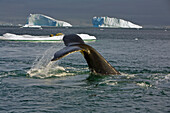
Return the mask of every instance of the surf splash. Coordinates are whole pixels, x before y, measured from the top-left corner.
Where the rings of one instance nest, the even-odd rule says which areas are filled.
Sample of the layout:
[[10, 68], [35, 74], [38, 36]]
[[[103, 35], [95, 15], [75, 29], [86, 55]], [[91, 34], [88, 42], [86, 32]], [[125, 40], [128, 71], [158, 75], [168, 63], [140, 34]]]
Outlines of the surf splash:
[[55, 50], [56, 52], [56, 47], [52, 46], [54, 47], [51, 47], [45, 51], [43, 55], [39, 57], [37, 57], [33, 64], [33, 65], [30, 70], [27, 71], [27, 73], [29, 77], [42, 78], [57, 77], [69, 75], [73, 75], [72, 73], [68, 73], [65, 69], [65, 68], [58, 65], [58, 62], [51, 62], [50, 60], [52, 59], [54, 52]]
[[35, 67], [33, 67], [26, 73], [29, 74], [30, 77], [43, 78], [47, 78], [55, 76], [64, 76], [68, 74], [64, 73], [65, 69], [62, 67], [57, 65], [54, 67], [52, 66], [56, 65], [52, 62], [50, 62], [45, 66], [38, 66], [36, 63]]

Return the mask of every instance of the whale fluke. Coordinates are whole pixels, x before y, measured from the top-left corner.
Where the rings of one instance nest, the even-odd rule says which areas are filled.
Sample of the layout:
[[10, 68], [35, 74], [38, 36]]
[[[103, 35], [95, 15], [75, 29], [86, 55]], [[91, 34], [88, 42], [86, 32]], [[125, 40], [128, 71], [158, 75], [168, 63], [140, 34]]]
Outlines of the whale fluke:
[[105, 60], [102, 55], [95, 50], [95, 49], [88, 45], [84, 43], [84, 42], [79, 36], [75, 34], [70, 34], [72, 35], [65, 35], [63, 38], [64, 44], [67, 46], [62, 49], [58, 51], [54, 54], [54, 58], [50, 61], [54, 61], [62, 58], [63, 57], [67, 56], [69, 54], [76, 52], [81, 52], [86, 60], [90, 70], [93, 73], [103, 75], [119, 75], [120, 73]]

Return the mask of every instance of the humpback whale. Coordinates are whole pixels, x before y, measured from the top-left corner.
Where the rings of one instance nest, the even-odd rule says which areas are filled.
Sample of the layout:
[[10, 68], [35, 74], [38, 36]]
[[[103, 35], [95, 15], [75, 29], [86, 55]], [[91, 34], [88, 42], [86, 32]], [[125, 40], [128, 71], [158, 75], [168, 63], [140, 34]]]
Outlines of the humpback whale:
[[60, 59], [72, 53], [77, 52], [81, 52], [84, 57], [86, 60], [90, 71], [95, 74], [104, 75], [118, 75], [120, 74], [115, 68], [111, 66], [111, 64], [107, 63], [109, 62], [105, 60], [104, 57], [93, 48], [90, 46], [86, 44], [85, 43], [79, 36], [75, 34], [70, 34], [72, 35], [65, 35], [63, 38], [64, 43], [66, 47], [65, 47], [62, 49], [58, 51], [54, 54], [54, 58], [50, 61], [55, 61]]

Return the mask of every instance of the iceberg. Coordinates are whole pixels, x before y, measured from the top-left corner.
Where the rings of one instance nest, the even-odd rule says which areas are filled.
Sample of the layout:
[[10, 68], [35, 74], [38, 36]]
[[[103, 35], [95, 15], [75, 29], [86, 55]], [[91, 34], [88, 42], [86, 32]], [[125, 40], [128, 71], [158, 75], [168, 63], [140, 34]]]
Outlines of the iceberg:
[[94, 27], [104, 27], [119, 28], [142, 28], [142, 26], [138, 25], [135, 24], [129, 21], [124, 20], [122, 19], [112, 18], [105, 16], [107, 17], [93, 17], [92, 22]]
[[48, 26], [63, 27], [72, 27], [72, 25], [68, 23], [63, 21], [55, 20], [55, 19], [45, 15], [41, 14], [30, 14], [30, 15], [27, 19], [27, 24], [22, 27], [24, 27], [37, 26], [35, 27], [40, 26]]

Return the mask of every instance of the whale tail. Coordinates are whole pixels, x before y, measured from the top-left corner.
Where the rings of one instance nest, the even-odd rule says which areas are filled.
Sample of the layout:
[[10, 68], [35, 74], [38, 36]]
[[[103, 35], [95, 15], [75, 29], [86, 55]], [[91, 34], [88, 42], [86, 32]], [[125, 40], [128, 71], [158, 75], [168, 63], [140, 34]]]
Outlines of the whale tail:
[[65, 35], [63, 38], [64, 43], [66, 47], [58, 51], [54, 54], [54, 58], [50, 61], [53, 61], [61, 59], [61, 58], [75, 52], [81, 51], [80, 52], [84, 50], [78, 46], [75, 45], [81, 44], [85, 44], [83, 40], [77, 35], [73, 34], [70, 35]]
[[71, 35], [65, 35], [63, 38], [64, 44], [67, 46], [78, 44], [86, 44], [84, 42], [78, 35], [74, 34], [69, 34]]
[[67, 46], [62, 49], [58, 51], [54, 54], [54, 58], [50, 61], [53, 61], [58, 60], [72, 53], [77, 52], [78, 52], [78, 51], [82, 53], [88, 64], [89, 68], [92, 73], [106, 75], [114, 74], [115, 75], [119, 75], [120, 73], [107, 62], [95, 49], [88, 45], [84, 43], [84, 41], [77, 35], [73, 34], [71, 35], [65, 35], [63, 38], [64, 44]]

